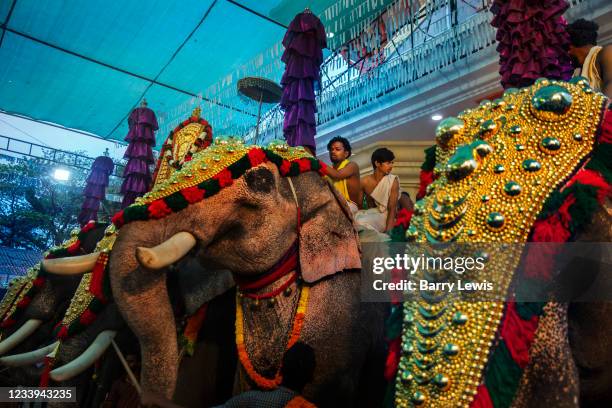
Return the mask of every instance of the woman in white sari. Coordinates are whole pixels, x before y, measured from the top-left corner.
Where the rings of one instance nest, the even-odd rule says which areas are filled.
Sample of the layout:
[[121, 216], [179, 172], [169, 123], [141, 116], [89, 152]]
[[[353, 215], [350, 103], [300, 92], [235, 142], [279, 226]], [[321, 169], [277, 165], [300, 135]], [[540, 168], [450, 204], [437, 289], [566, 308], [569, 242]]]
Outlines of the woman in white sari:
[[399, 197], [399, 178], [395, 175], [391, 174], [393, 167], [395, 157], [392, 151], [386, 148], [379, 148], [373, 152], [371, 160], [374, 170], [374, 174], [366, 176], [361, 179], [362, 188], [364, 192], [364, 201], [367, 201], [368, 209], [358, 211], [355, 215], [355, 220], [359, 229], [375, 230], [379, 233], [386, 233], [394, 227]]

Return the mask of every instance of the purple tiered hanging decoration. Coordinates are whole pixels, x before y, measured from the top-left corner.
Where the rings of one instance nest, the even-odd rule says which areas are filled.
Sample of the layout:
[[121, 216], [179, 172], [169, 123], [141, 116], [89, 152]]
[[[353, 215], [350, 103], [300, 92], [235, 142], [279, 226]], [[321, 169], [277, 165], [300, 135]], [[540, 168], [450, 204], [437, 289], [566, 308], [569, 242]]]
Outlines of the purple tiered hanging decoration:
[[121, 193], [124, 195], [122, 203], [122, 209], [133, 203], [137, 197], [141, 196], [149, 190], [152, 179], [150, 167], [154, 162], [152, 148], [155, 144], [155, 139], [154, 132], [158, 129], [158, 125], [156, 117], [153, 111], [147, 107], [145, 102], [140, 107], [133, 110], [128, 118], [129, 132], [125, 139], [129, 144], [124, 156], [128, 161], [124, 171], [124, 181], [121, 188]]
[[491, 11], [494, 15], [491, 25], [497, 29], [498, 50], [500, 57], [500, 73], [502, 77], [502, 86], [506, 89], [512, 87], [524, 87], [533, 84], [536, 79], [543, 77], [551, 79], [558, 79], [567, 80], [571, 78], [573, 69], [568, 52], [569, 46], [569, 38], [565, 28], [567, 23], [562, 14], [568, 9], [568, 3], [564, 0], [495, 0], [491, 7]]
[[106, 156], [99, 156], [94, 161], [92, 165], [91, 171], [86, 181], [86, 186], [83, 193], [85, 197], [82, 207], [77, 219], [82, 227], [91, 220], [97, 221], [97, 215], [101, 201], [105, 199], [105, 190], [109, 183], [109, 177], [112, 173], [114, 168], [114, 164], [111, 158]]
[[316, 118], [315, 86], [320, 88], [320, 67], [323, 60], [322, 50], [327, 47], [325, 30], [319, 18], [310, 11], [306, 10], [295, 17], [290, 24], [282, 42], [285, 48], [282, 59], [286, 66], [281, 82], [283, 93], [280, 106], [285, 110], [283, 132], [287, 143], [291, 146], [303, 146], [315, 151]]

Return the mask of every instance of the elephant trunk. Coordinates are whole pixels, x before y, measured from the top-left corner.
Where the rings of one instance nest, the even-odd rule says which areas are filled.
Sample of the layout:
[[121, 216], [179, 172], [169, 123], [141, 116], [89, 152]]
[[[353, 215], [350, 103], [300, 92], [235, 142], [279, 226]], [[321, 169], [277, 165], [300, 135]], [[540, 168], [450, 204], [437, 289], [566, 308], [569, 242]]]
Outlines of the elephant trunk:
[[111, 287], [115, 301], [127, 324], [139, 340], [141, 348], [141, 385], [143, 393], [159, 394], [170, 400], [174, 392], [178, 369], [178, 351], [175, 320], [167, 289], [165, 272], [139, 267], [136, 255], [138, 247], [150, 248], [159, 245], [160, 238], [165, 238], [168, 231], [159, 226], [153, 230], [138, 228], [138, 222], [123, 228], [113, 249], [110, 260]]

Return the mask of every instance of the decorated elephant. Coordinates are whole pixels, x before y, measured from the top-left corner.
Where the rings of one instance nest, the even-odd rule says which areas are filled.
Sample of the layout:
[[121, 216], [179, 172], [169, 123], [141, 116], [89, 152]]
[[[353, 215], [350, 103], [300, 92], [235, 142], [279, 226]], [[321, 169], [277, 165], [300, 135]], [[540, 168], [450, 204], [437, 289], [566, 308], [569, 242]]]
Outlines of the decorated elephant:
[[[79, 278], [70, 276], [66, 277], [47, 273], [39, 264], [32, 268], [25, 276], [12, 281], [8, 290], [0, 305], [1, 322], [0, 327], [1, 332], [0, 355], [13, 354], [30, 351], [44, 345], [48, 353], [53, 347], [52, 342], [49, 341], [53, 327], [63, 314], [79, 283]], [[72, 237], [59, 247], [50, 252], [63, 257], [91, 253], [102, 236], [107, 224], [92, 222], [79, 231], [73, 232]], [[12, 365], [13, 361], [4, 357], [0, 359], [0, 364]], [[45, 352], [41, 350], [38, 354]]]
[[[48, 252], [46, 262], [52, 273], [38, 266], [29, 272], [26, 278], [15, 280], [1, 306], [5, 342], [0, 343], [0, 348], [5, 355], [10, 349], [11, 354], [0, 358], [0, 364], [12, 367], [27, 367], [42, 361], [46, 356], [48, 362], [40, 384], [45, 384], [50, 380], [61, 383], [79, 381], [71, 379], [84, 371], [103, 354], [118, 330], [126, 326], [112, 300], [109, 287], [105, 287], [101, 272], [77, 276], [58, 276], [54, 274], [53, 259], [62, 258], [62, 262], [75, 255], [91, 253], [96, 247], [98, 251], [109, 247], [115, 239], [113, 226], [106, 230], [104, 224], [91, 222], [79, 231], [75, 231], [71, 239], [60, 246]], [[196, 152], [209, 146], [212, 140], [212, 128], [205, 120], [200, 118], [200, 109], [196, 108], [190, 117], [172, 130], [162, 148], [162, 155], [156, 166], [154, 178], [157, 183], [165, 180]], [[195, 285], [183, 290], [183, 296], [188, 306], [199, 302], [207, 294], [207, 290]], [[17, 380], [30, 385], [38, 385], [41, 370], [27, 369], [34, 377], [29, 380], [19, 377], [15, 368], [9, 370], [11, 380]], [[70, 260], [72, 268], [79, 267], [79, 260]], [[19, 341], [23, 341], [20, 347], [12, 349]], [[20, 321], [15, 321], [15, 316], [21, 317]], [[17, 336], [11, 336], [16, 328]]]
[[[221, 139], [212, 147], [195, 155], [183, 168], [136, 203], [114, 217], [113, 222], [119, 231], [108, 260], [108, 272], [114, 299], [129, 327], [139, 339], [142, 359], [141, 385], [144, 392], [156, 392], [171, 400], [175, 389], [179, 362], [177, 340], [175, 319], [167, 287], [168, 267], [181, 259], [195, 257], [209, 269], [231, 270], [237, 283], [235, 338], [240, 366], [236, 379], [236, 392], [252, 388], [273, 389], [281, 383], [279, 367], [284, 350], [299, 340], [312, 346], [318, 362], [314, 378], [304, 391], [306, 397], [323, 406], [342, 402], [348, 406], [382, 398], [383, 334], [384, 309], [381, 305], [360, 302], [361, 262], [358, 240], [349, 211], [344, 201], [317, 172], [325, 166], [301, 149], [275, 144], [266, 149], [244, 145], [237, 140]], [[101, 261], [92, 256], [82, 264], [85, 271]]]
[[[251, 389], [274, 389], [281, 381], [279, 366], [284, 351], [298, 340], [314, 347], [317, 363], [316, 375], [303, 393], [318, 406], [381, 406], [384, 307], [377, 304], [360, 302], [359, 244], [345, 203], [316, 172], [324, 173], [324, 166], [302, 150], [275, 143], [264, 149], [231, 139], [219, 139], [211, 149], [194, 154], [189, 162], [133, 205], [116, 215], [104, 251], [71, 259], [46, 261], [45, 268], [56, 273], [77, 274], [90, 271], [111, 301], [104, 309], [115, 306], [139, 341], [142, 361], [141, 383], [144, 393], [158, 393], [171, 400], [180, 376], [176, 316], [194, 313], [206, 301], [224, 334], [211, 341], [235, 340], [238, 365], [233, 393]], [[612, 113], [605, 108], [605, 99], [580, 79], [568, 84], [543, 80], [521, 91], [509, 91], [502, 98], [443, 121], [437, 132], [435, 181], [418, 205], [406, 238], [419, 243], [476, 242], [522, 243], [579, 240], [610, 242], [610, 150]], [[450, 298], [434, 305], [424, 299], [399, 305], [402, 313], [393, 313], [404, 325], [391, 350], [397, 352], [394, 406], [464, 406], [487, 407], [530, 406], [535, 401], [553, 406], [599, 406], [610, 401], [610, 326], [605, 303], [566, 304], [555, 302], [464, 302]], [[69, 318], [57, 327], [64, 344], [90, 329], [88, 341], [103, 332], [104, 316], [100, 313], [91, 325], [76, 331]], [[521, 254], [502, 250], [490, 263], [493, 272], [515, 271]], [[77, 318], [83, 318], [96, 293], [78, 309]], [[61, 346], [55, 363], [75, 361], [70, 353], [63, 356]], [[502, 273], [504, 289], [510, 291], [513, 274]], [[546, 283], [547, 274], [536, 270], [530, 279]], [[198, 385], [194, 374], [184, 383]], [[214, 325], [204, 325], [207, 332], [216, 330]], [[204, 359], [203, 371], [211, 370]]]
[[[435, 179], [427, 188], [425, 197], [418, 202], [406, 238], [422, 245], [498, 243], [497, 249], [488, 253], [486, 270], [464, 278], [476, 280], [492, 277], [504, 301], [482, 302], [467, 301], [457, 296], [435, 297], [436, 303], [426, 296], [401, 305], [402, 313], [396, 315], [403, 322], [403, 330], [397, 340], [397, 369], [394, 405], [398, 407], [423, 406], [507, 407], [550, 406], [559, 407], [608, 406], [612, 400], [612, 346], [612, 327], [609, 302], [569, 303], [542, 299], [537, 302], [519, 300], [526, 287], [547, 287], [552, 283], [553, 271], [550, 261], [556, 253], [550, 253], [543, 262], [534, 255], [537, 251], [521, 245], [528, 242], [562, 242], [575, 241], [611, 242], [610, 184], [612, 179], [612, 112], [605, 97], [589, 88], [588, 82], [578, 77], [569, 83], [542, 79], [529, 88], [507, 90], [501, 99], [483, 102], [478, 108], [465, 110], [456, 118], [446, 118], [437, 129], [437, 144], [424, 168], [434, 177], [425, 174], [422, 180]], [[609, 280], [604, 270], [588, 270], [589, 274], [580, 273], [582, 280], [592, 275]], [[568, 272], [575, 277], [577, 265]], [[519, 264], [524, 274], [518, 277]], [[419, 270], [418, 277], [427, 277]]]
[[[115, 326], [119, 325], [121, 320], [114, 317], [114, 299], [117, 295], [109, 291], [107, 267], [109, 259], [122, 259], [122, 255], [115, 256], [117, 249], [112, 246], [116, 238], [121, 245], [117, 248], [122, 248], [127, 242], [127, 238], [121, 238], [130, 233], [121, 231], [119, 235], [112, 227], [107, 230], [107, 237], [98, 244], [98, 249], [103, 253], [74, 259], [55, 259], [45, 261], [45, 268], [55, 273], [70, 274], [79, 269], [93, 270], [82, 278], [66, 314], [60, 323], [55, 329], [55, 336], [61, 341], [61, 345], [53, 355], [53, 366], [48, 368], [47, 373], [52, 381], [65, 381], [77, 374], [98, 358], [114, 336]], [[358, 269], [360, 264], [355, 234], [349, 217], [345, 214], [338, 218], [337, 214], [343, 214], [344, 209], [336, 201], [330, 188], [323, 187], [324, 195], [318, 194], [312, 196], [318, 198], [315, 200], [311, 197], [304, 197], [305, 206], [301, 210], [304, 215], [304, 237], [300, 252], [307, 254], [312, 258], [314, 253], [313, 245], [318, 245], [318, 249], [323, 242], [317, 235], [320, 234], [329, 234], [337, 239], [347, 234], [349, 238], [343, 244], [334, 244], [339, 248], [344, 244], [350, 251], [339, 251], [338, 255], [333, 258], [332, 268], [338, 267], [338, 270], [329, 270], [315, 271], [316, 265], [309, 262], [307, 267], [302, 269], [307, 271], [308, 279], [313, 282], [323, 278], [327, 275], [332, 275], [337, 272], [341, 272], [345, 269]], [[173, 273], [171, 274], [181, 276], [177, 285], [181, 286], [182, 302], [186, 309], [186, 313], [194, 312], [199, 305], [224, 292], [234, 285], [234, 281], [226, 272], [220, 271], [215, 272], [205, 271], [199, 266], [200, 277], [193, 273], [193, 267], [185, 267], [186, 263], [193, 265], [193, 260], [203, 256], [194, 257], [192, 253], [187, 255], [178, 265], [172, 265]], [[241, 271], [237, 275], [243, 275], [242, 269], [246, 271], [245, 276], [263, 271], [267, 264], [272, 265], [273, 261], [268, 255], [272, 257], [280, 254], [270, 253], [259, 261], [264, 265], [245, 264], [243, 268], [238, 262], [240, 258], [235, 255], [227, 257], [221, 255], [223, 251], [215, 246], [213, 255], [209, 259], [204, 256], [208, 269], [213, 268], [228, 267], [224, 262], [230, 260], [236, 263], [229, 265]], [[273, 172], [268, 169], [260, 178], [258, 172], [253, 169], [250, 174], [249, 180], [252, 187], [251, 198], [257, 198], [252, 194], [257, 193], [264, 198], [271, 192], [277, 192], [273, 199], [286, 207], [287, 203], [280, 200], [278, 170], [276, 176], [272, 177]], [[146, 392], [149, 379], [157, 377], [157, 365], [153, 371], [150, 362], [152, 353], [147, 350], [152, 341], [161, 341], [145, 336], [147, 341], [143, 341], [143, 383]], [[340, 364], [338, 367], [331, 367], [324, 369], [322, 365], [320, 370], [327, 374], [318, 376], [318, 388], [327, 390], [338, 388], [331, 378], [341, 378], [328, 373], [333, 370], [338, 370], [342, 369], [352, 373], [359, 372], [354, 366], [347, 367]], [[354, 272], [350, 273], [347, 270], [347, 275], [341, 274], [344, 279], [337, 278], [337, 282], [350, 282], [345, 284], [353, 291], [353, 295], [347, 301], [347, 307], [357, 307], [359, 303], [357, 293], [359, 286], [358, 274]], [[279, 301], [277, 307], [285, 313], [292, 311], [288, 309], [290, 302], [298, 302], [295, 279], [298, 274], [293, 271], [285, 291], [294, 293], [290, 296], [281, 298], [284, 302]], [[187, 161], [176, 162], [172, 155], [164, 154], [162, 163], [158, 166], [157, 174], [169, 173], [165, 176], [170, 176], [173, 172], [172, 168], [181, 168]], [[276, 164], [289, 166], [293, 176], [297, 176], [303, 166], [309, 162], [304, 152], [299, 151], [293, 162], [286, 161]], [[136, 276], [143, 273], [148, 274], [151, 268], [135, 270], [122, 279], [128, 282], [135, 279], [128, 293], [139, 291], [138, 286], [142, 283], [141, 289], [148, 289], [149, 282], [139, 282]], [[382, 361], [382, 351], [381, 332], [379, 331], [379, 337], [365, 339], [360, 347], [368, 349], [378, 350], [378, 363]], [[220, 147], [227, 156], [227, 159], [231, 161], [232, 157], [240, 156], [235, 154], [234, 148], [245, 149], [241, 144], [222, 145], [216, 147], [216, 153], [212, 155], [212, 161], [216, 163]], [[303, 315], [302, 310], [306, 305], [306, 294], [301, 297], [303, 305], [295, 316], [283, 316], [283, 320], [293, 317], [294, 321], [293, 330], [294, 334], [299, 332], [303, 323]], [[177, 353], [174, 353], [174, 358], [169, 359], [173, 364], [169, 365], [168, 370], [164, 370], [170, 377], [169, 383], [173, 385], [178, 367]], [[352, 391], [356, 386], [358, 378], [338, 389], [344, 391], [337, 394], [348, 401], [352, 395]], [[284, 216], [285, 224], [279, 226], [282, 230], [274, 234], [275, 244], [287, 238], [287, 223], [291, 221]], [[342, 337], [345, 341], [350, 334], [353, 338], [359, 329], [350, 325], [355, 323], [351, 321], [345, 325]], [[308, 190], [321, 191], [321, 184], [315, 189], [311, 181], [307, 186], [309, 190], [298, 189], [301, 195], [308, 196]], [[157, 334], [164, 333], [164, 341], [176, 344], [176, 338], [170, 339], [169, 333], [174, 333], [174, 331], [166, 331], [167, 327]], [[268, 356], [255, 355], [259, 359], [263, 358], [265, 363], [263, 369], [264, 373], [267, 365], [278, 363]], [[175, 178], [153, 190], [152, 194], [157, 194], [167, 188], [167, 184], [176, 184]], [[369, 330], [369, 325], [375, 322], [382, 328], [382, 319], [370, 319], [361, 330]], [[304, 330], [312, 337], [315, 330], [311, 326], [310, 319], [307, 319]], [[256, 150], [251, 155], [256, 161], [258, 156], [266, 161], [267, 156], [260, 150]], [[229, 180], [221, 178], [216, 187], [219, 189], [226, 186]], [[139, 206], [138, 204], [124, 211], [128, 218]], [[328, 222], [325, 217], [337, 218], [345, 221], [336, 224]], [[116, 227], [124, 224], [120, 213], [114, 220]], [[171, 145], [176, 148], [185, 150], [185, 143], [175, 143]], [[187, 200], [193, 200], [193, 193], [197, 199], [200, 194], [194, 190]], [[357, 350], [339, 350], [347, 356]], [[237, 195], [229, 195], [231, 199], [244, 201]], [[262, 199], [262, 203], [270, 205], [275, 201]], [[344, 316], [346, 320], [350, 315], [361, 316], [350, 311]], [[164, 388], [164, 394], [167, 398], [171, 393], [168, 388]], [[316, 294], [325, 287], [328, 283], [313, 291]], [[139, 237], [138, 245], [155, 243], [141, 241]], [[260, 228], [261, 224], [259, 222], [248, 226]], [[174, 317], [172, 317], [168, 327], [174, 327]], [[365, 318], [378, 310], [374, 310], [364, 314]], [[251, 372], [259, 368], [260, 363], [256, 361], [256, 368], [252, 368]], [[290, 256], [289, 261], [295, 263], [295, 256]], [[311, 174], [318, 182], [322, 183], [318, 176]], [[214, 192], [215, 184], [206, 190]], [[333, 226], [338, 227], [338, 231], [330, 232]], [[274, 155], [275, 160], [282, 160], [279, 155]], [[187, 168], [193, 168], [194, 164], [188, 163]], [[268, 167], [276, 169], [274, 165], [267, 163]], [[258, 236], [265, 237], [263, 229]], [[36, 354], [41, 356], [43, 350], [38, 350]], [[287, 188], [285, 184], [283, 192], [287, 195]], [[242, 389], [249, 385], [245, 380]], [[250, 309], [242, 313], [248, 315], [251, 311]], [[158, 389], [156, 384], [148, 389]], [[328, 229], [320, 229], [324, 223]], [[130, 316], [131, 312], [125, 312], [124, 316]], [[249, 192], [249, 189], [242, 189], [241, 192]], [[272, 156], [272, 150], [265, 150]], [[270, 207], [259, 206], [262, 210]], [[359, 360], [355, 359], [354, 364], [359, 364]], [[192, 170], [182, 170], [182, 174]], [[230, 318], [233, 322], [234, 316], [225, 316]], [[319, 391], [318, 395], [323, 395], [324, 391]], [[319, 215], [312, 212], [319, 212], [325, 216]], [[131, 227], [127, 225], [126, 230], [130, 231]], [[11, 356], [18, 359], [24, 356]], [[267, 311], [275, 313], [274, 308]], [[279, 152], [283, 150], [282, 146], [278, 148]], [[211, 160], [210, 154], [205, 160]], [[379, 340], [375, 348], [374, 341]], [[239, 181], [244, 184], [242, 176]], [[185, 194], [189, 194], [190, 190], [186, 190]], [[139, 319], [132, 318], [136, 323]], [[249, 342], [246, 347], [252, 347]], [[264, 239], [259, 241], [263, 245]], [[165, 346], [162, 351], [167, 352]], [[256, 353], [260, 351], [256, 346]], [[274, 378], [275, 384], [279, 380]], [[232, 186], [229, 192], [236, 187]], [[163, 297], [157, 300], [164, 301]], [[276, 303], [273, 298], [270, 302]], [[256, 164], [264, 166], [261, 162]], [[327, 324], [328, 331], [331, 326]], [[243, 164], [247, 159], [242, 159]], [[315, 160], [315, 165], [320, 165]], [[176, 258], [171, 263], [180, 259]], [[158, 272], [155, 276], [159, 279]], [[371, 332], [376, 334], [376, 329]], [[286, 174], [288, 170], [283, 168]], [[227, 241], [222, 245], [228, 245]], [[347, 276], [353, 276], [349, 280]], [[192, 282], [188, 285], [184, 282]], [[192, 151], [188, 150], [191, 156]], [[244, 206], [248, 209], [252, 207]], [[221, 262], [217, 258], [222, 258]], [[115, 269], [111, 267], [109, 271]], [[291, 341], [296, 341], [297, 337]], [[261, 341], [261, 337], [257, 340]]]

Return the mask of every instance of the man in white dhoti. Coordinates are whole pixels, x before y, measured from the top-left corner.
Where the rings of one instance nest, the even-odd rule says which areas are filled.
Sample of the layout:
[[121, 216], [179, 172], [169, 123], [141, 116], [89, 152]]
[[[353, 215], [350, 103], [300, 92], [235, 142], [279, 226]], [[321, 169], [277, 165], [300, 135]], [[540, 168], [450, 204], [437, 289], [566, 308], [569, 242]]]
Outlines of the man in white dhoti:
[[391, 173], [393, 166], [395, 157], [392, 151], [386, 148], [379, 148], [373, 152], [371, 159], [374, 170], [373, 174], [366, 176], [361, 179], [362, 188], [365, 194], [369, 209], [358, 211], [355, 215], [355, 220], [359, 228], [371, 229], [381, 233], [386, 233], [394, 227], [399, 197], [399, 178]]

